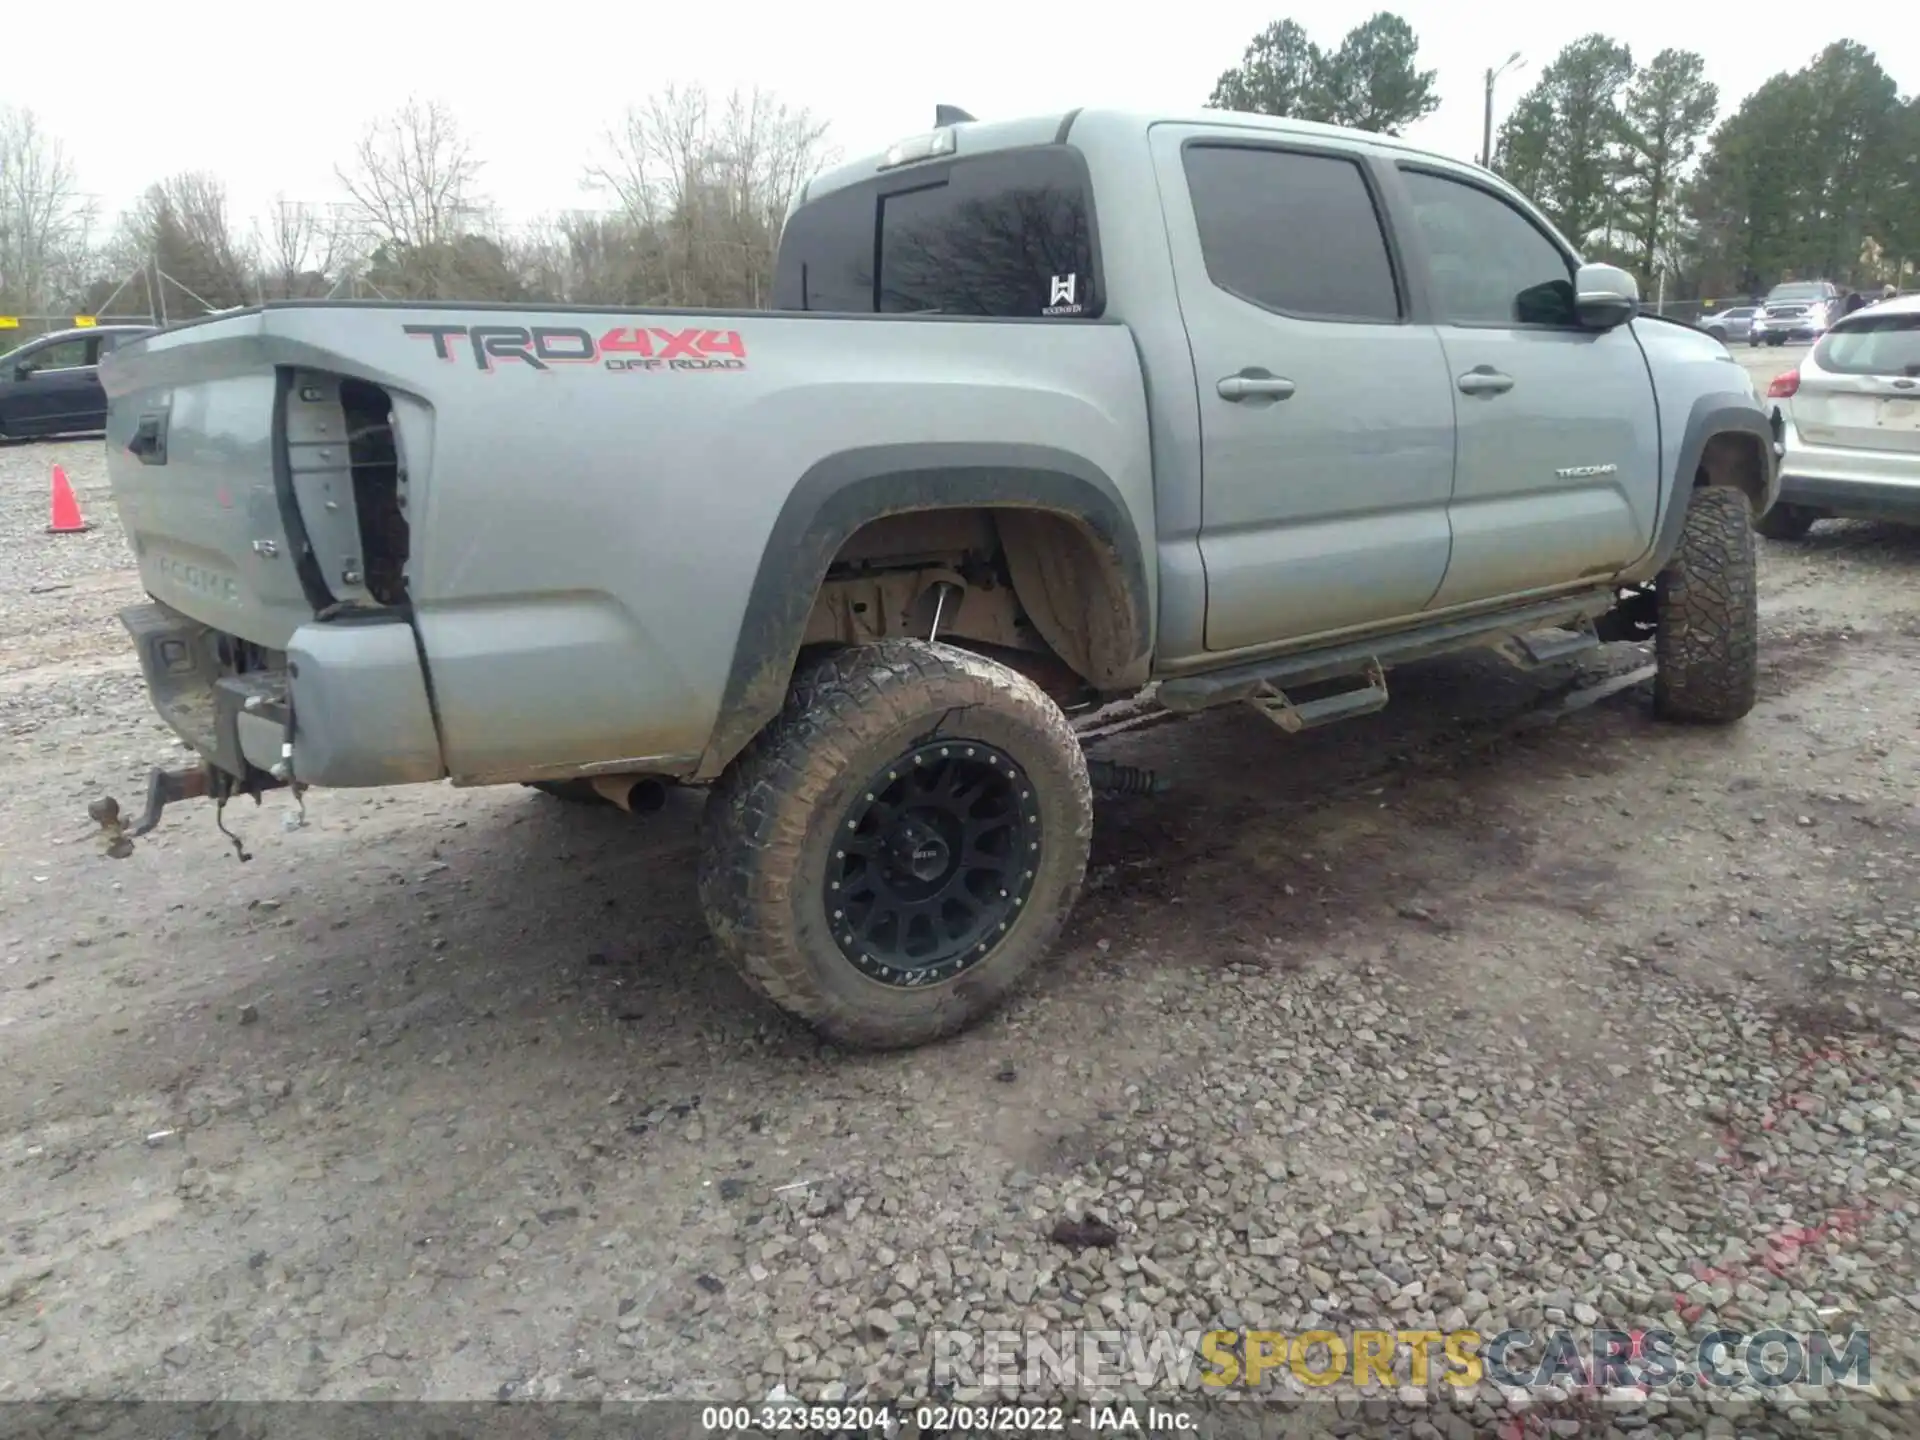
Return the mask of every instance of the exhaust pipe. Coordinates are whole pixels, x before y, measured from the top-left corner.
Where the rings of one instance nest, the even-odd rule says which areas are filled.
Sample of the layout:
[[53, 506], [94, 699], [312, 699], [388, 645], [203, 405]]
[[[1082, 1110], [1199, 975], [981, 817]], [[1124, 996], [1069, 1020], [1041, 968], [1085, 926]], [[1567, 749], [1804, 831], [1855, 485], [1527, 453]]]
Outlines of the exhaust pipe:
[[633, 814], [656, 812], [666, 804], [667, 787], [656, 778], [630, 775], [608, 775], [592, 777], [592, 786], [598, 794], [623, 810]]

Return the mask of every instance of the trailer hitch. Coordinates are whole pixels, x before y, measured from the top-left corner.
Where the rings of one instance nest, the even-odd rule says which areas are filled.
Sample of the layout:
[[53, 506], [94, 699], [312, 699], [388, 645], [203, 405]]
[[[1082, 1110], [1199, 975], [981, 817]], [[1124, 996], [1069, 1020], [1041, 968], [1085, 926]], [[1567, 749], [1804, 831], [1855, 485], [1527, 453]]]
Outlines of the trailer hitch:
[[123, 819], [119, 803], [109, 795], [88, 804], [88, 815], [101, 828], [105, 842], [105, 852], [110, 858], [123, 859], [131, 855], [134, 839], [146, 835], [158, 826], [164, 808], [169, 804], [209, 795], [214, 790], [214, 776], [210, 765], [174, 771], [153, 768], [149, 776], [145, 811], [130, 824]]

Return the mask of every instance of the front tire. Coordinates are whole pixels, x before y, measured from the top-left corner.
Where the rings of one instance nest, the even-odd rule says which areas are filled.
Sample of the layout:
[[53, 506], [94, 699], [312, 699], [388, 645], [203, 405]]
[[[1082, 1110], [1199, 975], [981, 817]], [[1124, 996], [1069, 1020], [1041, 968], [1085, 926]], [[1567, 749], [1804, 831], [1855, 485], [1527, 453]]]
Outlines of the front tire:
[[1816, 512], [1803, 506], [1781, 503], [1777, 503], [1754, 522], [1754, 528], [1760, 535], [1773, 540], [1789, 541], [1803, 538], [1819, 517]]
[[1756, 700], [1758, 660], [1757, 576], [1751, 507], [1743, 491], [1723, 486], [1702, 486], [1692, 493], [1678, 549], [1655, 582], [1657, 617], [1655, 709], [1664, 720], [1725, 725], [1749, 714]]
[[951, 646], [896, 639], [832, 653], [797, 676], [783, 711], [718, 780], [709, 799], [699, 879], [701, 901], [716, 940], [755, 989], [835, 1042], [866, 1050], [920, 1045], [958, 1031], [996, 1007], [1050, 950], [1081, 888], [1091, 838], [1092, 802], [1084, 756], [1065, 714], [1033, 683], [1007, 667]]

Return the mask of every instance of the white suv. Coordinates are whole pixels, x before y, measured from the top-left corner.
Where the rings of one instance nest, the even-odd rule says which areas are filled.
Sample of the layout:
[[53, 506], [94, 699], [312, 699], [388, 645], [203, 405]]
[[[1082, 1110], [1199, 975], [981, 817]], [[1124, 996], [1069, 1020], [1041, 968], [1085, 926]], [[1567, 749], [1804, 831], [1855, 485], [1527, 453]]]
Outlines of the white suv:
[[1800, 366], [1776, 378], [1768, 389], [1781, 472], [1779, 501], [1756, 523], [1761, 534], [1777, 539], [1799, 538], [1821, 517], [1877, 518], [1920, 523], [1920, 295], [1881, 302], [1838, 321]]

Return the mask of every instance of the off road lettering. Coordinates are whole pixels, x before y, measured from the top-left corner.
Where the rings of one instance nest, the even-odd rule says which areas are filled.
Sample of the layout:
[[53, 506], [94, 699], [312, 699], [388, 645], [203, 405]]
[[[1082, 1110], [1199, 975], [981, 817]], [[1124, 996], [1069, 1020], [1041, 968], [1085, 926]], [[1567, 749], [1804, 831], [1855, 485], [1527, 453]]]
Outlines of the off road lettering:
[[596, 340], [587, 329], [571, 326], [435, 325], [409, 324], [402, 327], [408, 337], [431, 341], [436, 357], [449, 362], [455, 358], [455, 341], [466, 341], [460, 348], [471, 353], [476, 369], [492, 374], [501, 362], [514, 362], [543, 372], [555, 365], [600, 364], [609, 371], [698, 370], [741, 370], [746, 368], [746, 345], [738, 332], [693, 328], [674, 330], [661, 327], [613, 327]]

